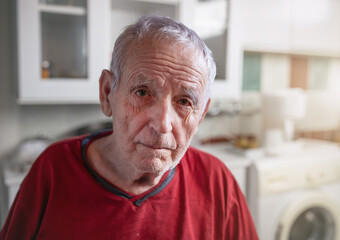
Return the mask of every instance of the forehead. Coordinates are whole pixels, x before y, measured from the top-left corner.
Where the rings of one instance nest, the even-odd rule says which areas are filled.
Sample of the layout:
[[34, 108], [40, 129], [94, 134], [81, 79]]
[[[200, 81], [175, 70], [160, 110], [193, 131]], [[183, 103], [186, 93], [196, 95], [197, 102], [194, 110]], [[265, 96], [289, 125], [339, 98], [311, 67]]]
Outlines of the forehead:
[[128, 74], [132, 75], [141, 73], [137, 71], [147, 71], [143, 74], [155, 74], [160, 76], [158, 77], [164, 77], [169, 76], [173, 79], [184, 80], [183, 84], [190, 83], [198, 83], [204, 87], [208, 78], [207, 67], [203, 54], [200, 50], [189, 44], [177, 43], [167, 40], [153, 40], [149, 38], [146, 38], [139, 42], [134, 41], [129, 45], [128, 50], [125, 54], [126, 57], [123, 66], [123, 74]]
[[175, 56], [178, 60], [185, 60], [183, 59], [189, 60], [191, 57], [200, 58], [199, 60], [203, 60], [201, 51], [192, 44], [188, 42], [183, 42], [172, 39], [163, 39], [157, 38], [145, 37], [139, 41], [132, 41], [129, 46], [129, 51], [135, 52], [139, 55], [151, 54], [156, 52], [159, 53], [163, 53], [167, 52], [171, 55]]

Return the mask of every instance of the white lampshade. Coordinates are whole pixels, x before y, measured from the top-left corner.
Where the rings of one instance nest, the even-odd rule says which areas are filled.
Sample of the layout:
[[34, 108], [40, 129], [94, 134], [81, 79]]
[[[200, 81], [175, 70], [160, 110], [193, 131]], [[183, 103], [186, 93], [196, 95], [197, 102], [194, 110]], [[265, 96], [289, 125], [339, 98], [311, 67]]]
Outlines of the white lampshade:
[[285, 120], [283, 119], [297, 120], [303, 118], [305, 114], [306, 110], [306, 97], [304, 91], [301, 89], [296, 88], [287, 89], [279, 90], [264, 92], [263, 95], [262, 102], [264, 118], [269, 119], [278, 119]]

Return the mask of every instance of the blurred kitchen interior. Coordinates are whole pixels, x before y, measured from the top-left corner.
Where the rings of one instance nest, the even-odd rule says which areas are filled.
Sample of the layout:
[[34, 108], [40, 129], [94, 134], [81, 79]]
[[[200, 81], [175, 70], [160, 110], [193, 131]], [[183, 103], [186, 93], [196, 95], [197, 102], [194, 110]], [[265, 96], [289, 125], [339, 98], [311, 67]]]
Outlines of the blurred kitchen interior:
[[[251, 158], [263, 154], [263, 149], [271, 149], [302, 138], [323, 140], [340, 144], [340, 14], [340, 2], [336, 0], [281, 0], [277, 1], [263, 0], [254, 1], [245, 0], [112, 0], [110, 9], [109, 48], [112, 49], [114, 39], [125, 26], [144, 14], [159, 14], [177, 18], [195, 29], [213, 50], [218, 67], [216, 85], [214, 89], [212, 105], [193, 142], [195, 146], [209, 149], [209, 144], [228, 144]], [[20, 96], [19, 62], [18, 51], [18, 29], [19, 21], [16, 14], [18, 4], [10, 0], [1, 0], [0, 5], [0, 62], [0, 130], [2, 134], [0, 148], [0, 158], [3, 163], [13, 159], [13, 154], [24, 140], [37, 138], [54, 141], [64, 137], [88, 132], [103, 127], [109, 127], [109, 119], [102, 114], [97, 100], [61, 101], [57, 99], [25, 99]], [[1, 204], [2, 219], [9, 208], [5, 199]], [[110, 51], [103, 57], [105, 64], [99, 68], [108, 68]], [[10, 194], [3, 183], [0, 187], [2, 197]], [[95, 6], [89, 0], [85, 8], [89, 9]], [[40, 4], [52, 3], [57, 1], [41, 0]], [[68, 1], [76, 4], [83, 1]], [[59, 1], [67, 5], [67, 0]]]

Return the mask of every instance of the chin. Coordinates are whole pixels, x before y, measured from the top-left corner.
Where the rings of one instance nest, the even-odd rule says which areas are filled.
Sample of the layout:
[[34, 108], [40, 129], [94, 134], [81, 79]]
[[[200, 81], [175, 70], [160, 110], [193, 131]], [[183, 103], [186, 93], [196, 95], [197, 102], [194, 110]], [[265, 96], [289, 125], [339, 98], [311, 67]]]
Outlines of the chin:
[[179, 159], [178, 161], [174, 161], [171, 159], [167, 159], [153, 158], [151, 159], [141, 159], [134, 163], [133, 166], [139, 171], [147, 173], [157, 174], [161, 174], [175, 167], [179, 162]]

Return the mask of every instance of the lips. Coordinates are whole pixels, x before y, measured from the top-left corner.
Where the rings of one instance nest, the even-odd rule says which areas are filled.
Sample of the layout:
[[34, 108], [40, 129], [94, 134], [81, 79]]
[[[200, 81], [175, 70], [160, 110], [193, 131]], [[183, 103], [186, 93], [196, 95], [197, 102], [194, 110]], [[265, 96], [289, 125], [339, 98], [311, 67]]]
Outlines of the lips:
[[137, 144], [139, 144], [145, 147], [156, 150], [175, 150], [175, 147], [168, 144], [151, 144], [147, 143], [137, 142]]

